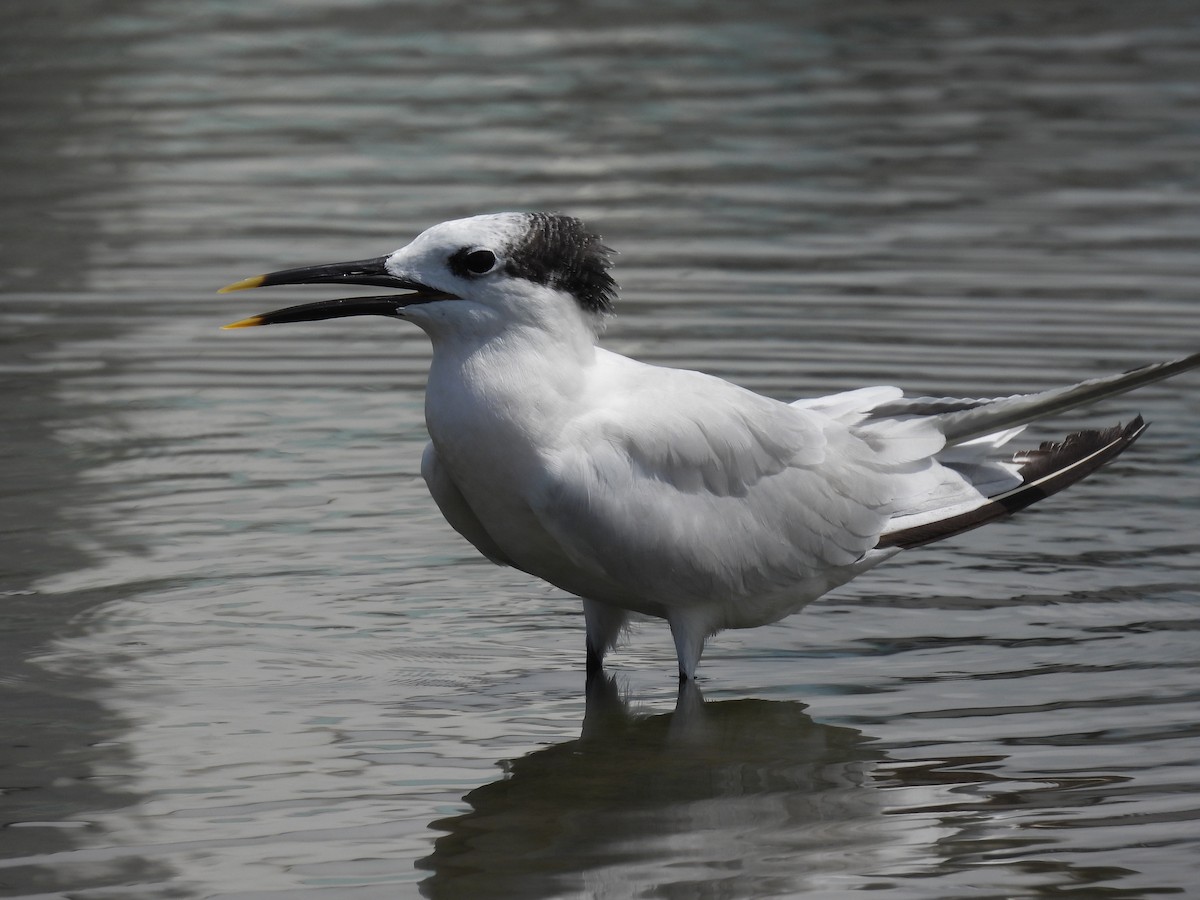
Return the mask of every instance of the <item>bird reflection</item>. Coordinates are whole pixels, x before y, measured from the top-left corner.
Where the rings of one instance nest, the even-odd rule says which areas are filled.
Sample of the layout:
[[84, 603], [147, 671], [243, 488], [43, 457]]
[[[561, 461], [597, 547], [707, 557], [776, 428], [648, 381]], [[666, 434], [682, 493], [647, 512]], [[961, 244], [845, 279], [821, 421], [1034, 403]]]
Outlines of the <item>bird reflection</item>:
[[881, 802], [868, 774], [882, 755], [855, 729], [816, 723], [794, 702], [739, 700], [705, 703], [694, 682], [682, 682], [674, 712], [648, 716], [631, 713], [611, 678], [596, 676], [590, 680], [581, 738], [530, 753], [506, 765], [506, 776], [465, 795], [471, 811], [430, 825], [445, 833], [418, 867], [433, 872], [421, 885], [423, 896], [434, 898], [554, 897], [577, 892], [599, 897], [626, 897], [718, 882], [726, 886], [713, 896], [748, 896], [802, 888], [809, 879], [863, 865], [863, 851], [882, 842]]

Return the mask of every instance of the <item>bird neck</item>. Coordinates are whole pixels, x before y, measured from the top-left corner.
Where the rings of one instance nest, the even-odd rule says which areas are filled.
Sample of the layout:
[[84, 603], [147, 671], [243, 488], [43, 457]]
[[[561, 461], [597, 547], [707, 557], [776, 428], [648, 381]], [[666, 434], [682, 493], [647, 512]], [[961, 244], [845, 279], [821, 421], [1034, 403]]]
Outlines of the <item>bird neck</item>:
[[557, 319], [558, 328], [546, 329], [535, 323], [511, 323], [490, 333], [443, 335], [433, 337], [434, 351], [426, 393], [426, 421], [435, 442], [483, 441], [492, 443], [492, 451], [501, 451], [519, 441], [541, 446], [552, 442], [564, 423], [577, 412], [596, 358], [595, 333], [580, 320], [570, 329]]

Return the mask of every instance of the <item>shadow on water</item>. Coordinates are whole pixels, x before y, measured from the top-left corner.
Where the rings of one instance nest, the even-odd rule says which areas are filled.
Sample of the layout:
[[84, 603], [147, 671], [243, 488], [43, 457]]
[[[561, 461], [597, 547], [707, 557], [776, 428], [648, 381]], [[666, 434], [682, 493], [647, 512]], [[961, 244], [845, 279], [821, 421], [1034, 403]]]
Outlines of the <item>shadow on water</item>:
[[13, 2], [0, 13], [6, 37], [5, 77], [0, 80], [0, 114], [7, 132], [21, 139], [6, 142], [0, 156], [7, 174], [2, 191], [6, 215], [0, 233], [6, 261], [0, 269], [0, 412], [0, 761], [0, 897], [158, 880], [167, 874], [161, 865], [130, 854], [113, 860], [64, 865], [55, 855], [96, 841], [96, 814], [131, 806], [140, 799], [128, 786], [133, 763], [121, 739], [127, 725], [96, 701], [107, 685], [83, 659], [70, 675], [49, 672], [35, 661], [53, 640], [78, 632], [80, 615], [113, 597], [112, 589], [46, 594], [37, 588], [44, 579], [90, 566], [93, 548], [108, 539], [94, 532], [88, 513], [104, 491], [85, 477], [91, 463], [64, 438], [64, 428], [96, 412], [64, 398], [63, 384], [87, 368], [70, 364], [72, 343], [103, 335], [107, 327], [99, 309], [78, 318], [79, 305], [62, 292], [86, 290], [86, 270], [97, 222], [87, 214], [68, 210], [73, 198], [111, 188], [120, 170], [91, 168], [71, 160], [66, 144], [87, 139], [86, 113], [97, 73], [82, 66], [45, 66], [46, 46], [71, 59], [103, 56], [81, 18], [71, 23], [44, 3]]
[[662, 893], [722, 884], [719, 896], [770, 894], [862, 864], [881, 839], [881, 801], [869, 774], [883, 755], [855, 729], [816, 723], [800, 703], [749, 699], [706, 703], [694, 685], [682, 687], [673, 713], [644, 716], [630, 711], [611, 679], [597, 678], [589, 687], [581, 738], [537, 751], [507, 764], [505, 777], [465, 795], [471, 811], [430, 825], [446, 834], [436, 840], [433, 854], [416, 864], [432, 872], [420, 888], [430, 898], [503, 897], [550, 897], [581, 889], [600, 896], [629, 896], [637, 888], [656, 883]]

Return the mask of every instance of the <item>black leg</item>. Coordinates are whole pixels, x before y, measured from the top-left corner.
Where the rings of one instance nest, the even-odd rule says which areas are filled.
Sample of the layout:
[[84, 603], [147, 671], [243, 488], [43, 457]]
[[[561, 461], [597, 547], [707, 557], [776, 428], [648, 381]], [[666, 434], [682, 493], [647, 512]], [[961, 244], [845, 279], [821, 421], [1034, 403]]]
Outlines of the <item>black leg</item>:
[[589, 680], [603, 671], [603, 666], [602, 655], [595, 650], [590, 640], [586, 642], [586, 672]]

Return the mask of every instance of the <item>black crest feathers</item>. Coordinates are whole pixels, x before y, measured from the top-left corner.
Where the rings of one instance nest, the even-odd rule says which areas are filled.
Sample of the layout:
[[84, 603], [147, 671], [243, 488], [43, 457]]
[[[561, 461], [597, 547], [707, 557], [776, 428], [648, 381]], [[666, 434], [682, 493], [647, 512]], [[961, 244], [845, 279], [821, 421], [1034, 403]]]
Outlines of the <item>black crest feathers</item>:
[[528, 226], [525, 233], [510, 250], [506, 271], [511, 275], [568, 292], [574, 296], [586, 311], [600, 315], [611, 313], [617, 292], [617, 284], [608, 271], [611, 266], [611, 250], [602, 243], [599, 235], [589, 232], [577, 218], [557, 214], [532, 213], [527, 216]]

